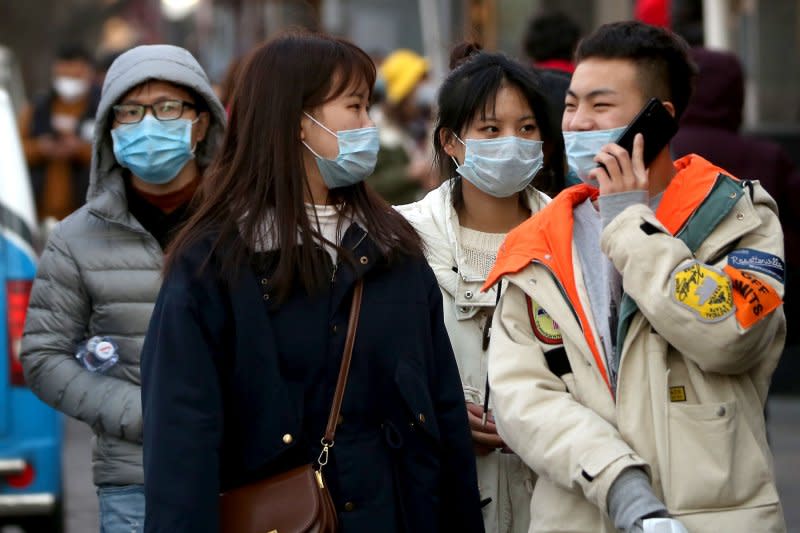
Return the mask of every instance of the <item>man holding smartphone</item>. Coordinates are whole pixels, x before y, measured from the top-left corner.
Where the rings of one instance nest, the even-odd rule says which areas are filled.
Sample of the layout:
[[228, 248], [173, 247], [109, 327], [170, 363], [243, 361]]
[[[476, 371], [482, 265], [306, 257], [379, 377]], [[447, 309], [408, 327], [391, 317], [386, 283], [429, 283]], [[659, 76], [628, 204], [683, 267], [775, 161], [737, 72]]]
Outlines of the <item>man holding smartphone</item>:
[[[531, 531], [785, 532], [766, 435], [763, 408], [770, 380], [785, 338], [783, 240], [774, 201], [757, 182], [742, 181], [694, 154], [673, 162], [664, 123], [645, 118], [648, 101], [655, 97], [676, 121], [687, 106], [694, 74], [685, 43], [669, 31], [637, 22], [622, 22], [602, 26], [579, 45], [562, 123], [571, 169], [587, 183], [566, 189], [542, 211], [508, 235], [486, 287], [505, 277], [509, 284], [495, 312], [489, 371], [500, 437], [540, 475], [533, 497]], [[614, 142], [637, 116], [631, 152]], [[662, 144], [652, 157], [644, 158], [648, 142]]]

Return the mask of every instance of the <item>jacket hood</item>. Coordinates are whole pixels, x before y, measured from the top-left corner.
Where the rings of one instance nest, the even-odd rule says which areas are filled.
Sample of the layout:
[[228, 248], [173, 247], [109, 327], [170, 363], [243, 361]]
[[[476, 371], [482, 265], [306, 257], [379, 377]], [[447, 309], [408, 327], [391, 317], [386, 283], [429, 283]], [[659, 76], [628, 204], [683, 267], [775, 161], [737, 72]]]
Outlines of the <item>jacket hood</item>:
[[221, 144], [226, 122], [226, 116], [223, 106], [213, 91], [206, 73], [192, 55], [185, 49], [170, 45], [146, 45], [134, 48], [122, 54], [114, 61], [109, 69], [103, 86], [101, 99], [97, 109], [90, 182], [86, 201], [94, 199], [104, 190], [111, 189], [118, 191], [122, 188], [120, 167], [113, 153], [113, 144], [110, 132], [110, 111], [123, 95], [135, 86], [150, 80], [161, 80], [188, 88], [205, 100], [210, 116], [209, 128], [205, 139], [196, 148], [195, 156], [200, 167], [206, 167]]
[[715, 127], [738, 132], [742, 122], [742, 112], [744, 101], [744, 81], [742, 67], [737, 57], [733, 54], [700, 48], [693, 48], [690, 53], [698, 68], [694, 92], [681, 119], [681, 125]]

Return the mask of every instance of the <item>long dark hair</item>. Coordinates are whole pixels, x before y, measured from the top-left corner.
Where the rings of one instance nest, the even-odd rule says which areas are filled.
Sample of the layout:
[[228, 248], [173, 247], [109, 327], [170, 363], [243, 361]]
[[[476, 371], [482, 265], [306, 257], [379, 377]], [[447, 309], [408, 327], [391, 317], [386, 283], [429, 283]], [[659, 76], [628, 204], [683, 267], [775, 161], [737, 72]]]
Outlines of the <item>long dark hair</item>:
[[[215, 236], [209, 259], [219, 250], [221, 276], [232, 281], [266, 236], [278, 252], [277, 266], [269, 282], [275, 288], [278, 302], [284, 301], [298, 276], [309, 293], [325, 285], [331, 276], [312, 244], [326, 241], [309, 219], [303, 202], [310, 189], [304, 167], [300, 126], [302, 114], [337, 97], [354, 84], [363, 81], [371, 88], [375, 80], [375, 67], [366, 53], [347, 40], [320, 34], [294, 32], [281, 35], [256, 48], [245, 61], [232, 96], [229, 125], [221, 148], [204, 179], [194, 203], [194, 213], [175, 238], [169, 250], [165, 270], [169, 270], [181, 254], [200, 240]], [[421, 256], [421, 242], [413, 228], [371, 189], [362, 183], [329, 191], [329, 197], [344, 215], [357, 217], [390, 262], [401, 256]], [[331, 242], [345, 260], [351, 260], [351, 253]]]
[[453, 193], [454, 206], [458, 209], [463, 205], [461, 178], [456, 173], [456, 166], [445, 151], [439, 134], [444, 131], [460, 135], [477, 116], [493, 106], [497, 92], [504, 84], [519, 89], [533, 111], [543, 142], [544, 164], [532, 183], [542, 192], [554, 197], [564, 186], [564, 146], [559, 123], [550, 110], [546, 98], [539, 87], [537, 75], [529, 68], [501, 54], [484, 52], [475, 43], [461, 43], [454, 48], [450, 58], [452, 70], [440, 88], [438, 99], [438, 116], [433, 138], [435, 150], [435, 161], [443, 181], [455, 177]]

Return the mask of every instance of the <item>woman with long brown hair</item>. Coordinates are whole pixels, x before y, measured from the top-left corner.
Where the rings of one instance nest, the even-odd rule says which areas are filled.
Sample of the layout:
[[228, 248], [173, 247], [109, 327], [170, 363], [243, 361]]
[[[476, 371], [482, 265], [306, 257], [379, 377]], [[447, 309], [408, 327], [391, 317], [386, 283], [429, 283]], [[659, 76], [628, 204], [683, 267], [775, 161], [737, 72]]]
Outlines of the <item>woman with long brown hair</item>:
[[352, 293], [359, 280], [364, 282], [360, 316], [334, 447], [330, 449], [324, 475], [338, 513], [341, 532], [483, 531], [474, 460], [457, 367], [443, 322], [441, 293], [412, 227], [363, 183], [375, 164], [378, 137], [366, 111], [376, 70], [366, 54], [348, 41], [305, 33], [280, 36], [255, 50], [246, 61], [233, 98], [229, 127], [220, 153], [200, 192], [194, 215], [174, 240], [142, 357], [147, 533], [216, 533], [219, 529], [218, 494], [318, 459], [343, 354]]

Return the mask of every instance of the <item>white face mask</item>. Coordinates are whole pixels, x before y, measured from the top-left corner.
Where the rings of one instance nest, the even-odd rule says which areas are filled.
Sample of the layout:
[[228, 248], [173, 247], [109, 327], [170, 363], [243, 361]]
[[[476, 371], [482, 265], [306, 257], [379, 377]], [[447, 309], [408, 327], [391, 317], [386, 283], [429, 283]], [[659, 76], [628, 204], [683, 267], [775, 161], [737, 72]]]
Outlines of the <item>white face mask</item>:
[[88, 92], [89, 86], [88, 81], [80, 78], [61, 76], [54, 79], [53, 87], [60, 98], [65, 101], [70, 102], [78, 100], [84, 96]]
[[597, 180], [590, 178], [589, 173], [599, 165], [593, 160], [603, 146], [615, 141], [627, 126], [617, 128], [602, 130], [580, 131], [564, 131], [563, 135], [570, 174], [578, 177], [581, 181], [594, 187], [598, 187]]
[[466, 139], [466, 143], [456, 135], [456, 139], [466, 146], [464, 162], [461, 166], [453, 157], [457, 173], [488, 195], [499, 198], [509, 197], [525, 189], [532, 181], [543, 165], [543, 142], [525, 139], [514, 136], [491, 139]]

